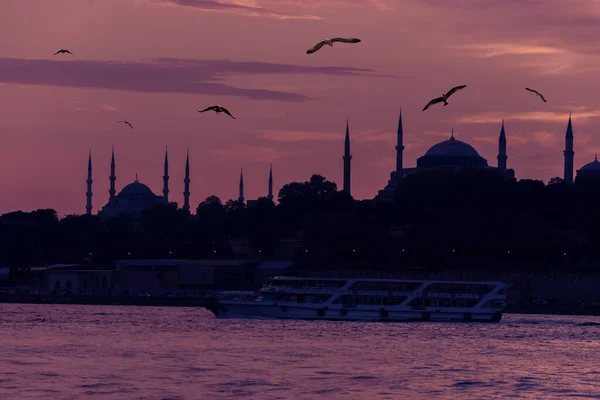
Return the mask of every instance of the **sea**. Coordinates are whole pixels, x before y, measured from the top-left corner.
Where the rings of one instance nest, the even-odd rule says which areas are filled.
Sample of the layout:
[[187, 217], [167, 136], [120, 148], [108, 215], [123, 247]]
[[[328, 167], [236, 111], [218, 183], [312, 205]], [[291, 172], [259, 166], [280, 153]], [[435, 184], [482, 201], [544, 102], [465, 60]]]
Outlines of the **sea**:
[[0, 304], [0, 399], [136, 399], [140, 400], [219, 399], [496, 399], [600, 399], [600, 317], [506, 314], [499, 324], [414, 322], [410, 323], [379, 323], [230, 319], [218, 319], [203, 308], [179, 308], [119, 306]]

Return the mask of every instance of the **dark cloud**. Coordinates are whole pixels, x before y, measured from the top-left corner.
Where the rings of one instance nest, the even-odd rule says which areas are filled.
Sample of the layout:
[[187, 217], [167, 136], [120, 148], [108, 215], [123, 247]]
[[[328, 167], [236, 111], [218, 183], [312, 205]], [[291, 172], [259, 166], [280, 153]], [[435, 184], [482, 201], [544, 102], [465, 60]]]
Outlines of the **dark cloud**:
[[288, 14], [257, 6], [250, 6], [213, 0], [162, 0], [162, 3], [172, 5], [188, 7], [206, 11], [216, 11], [235, 12], [247, 15], [270, 17], [284, 19], [321, 19], [320, 17], [307, 15], [302, 15]]
[[597, 0], [454, 0], [408, 0], [419, 6], [428, 8], [437, 12], [438, 18], [430, 22], [439, 27], [441, 23], [444, 28], [467, 37], [473, 38], [477, 41], [495, 41], [499, 42], [516, 41], [522, 44], [528, 43], [543, 46], [560, 47], [572, 53], [587, 55], [600, 55], [600, 45], [597, 40], [600, 30], [600, 15], [594, 10]]
[[0, 60], [0, 82], [19, 84], [95, 88], [140, 92], [204, 94], [238, 96], [256, 100], [303, 101], [313, 98], [301, 94], [264, 89], [250, 89], [235, 87], [222, 82], [227, 75], [283, 74], [317, 74], [340, 75], [377, 76], [373, 70], [344, 67], [317, 67], [259, 62], [238, 62], [227, 60], [158, 59], [151, 62], [75, 61], [63, 61], [32, 59], [15, 59], [5, 58]]

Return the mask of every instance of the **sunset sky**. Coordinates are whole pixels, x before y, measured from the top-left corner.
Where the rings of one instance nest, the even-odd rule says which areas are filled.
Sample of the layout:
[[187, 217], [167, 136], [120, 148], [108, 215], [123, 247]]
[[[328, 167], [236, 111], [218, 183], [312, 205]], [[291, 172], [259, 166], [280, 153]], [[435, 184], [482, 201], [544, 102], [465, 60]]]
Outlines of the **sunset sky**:
[[[544, 179], [563, 175], [564, 134], [571, 111], [575, 141], [575, 169], [592, 160], [600, 148], [600, 100], [598, 96], [600, 64], [600, 3], [595, 0], [42, 0], [4, 0], [0, 2], [0, 95], [1, 137], [0, 213], [21, 209], [54, 208], [59, 214], [84, 213], [88, 150], [92, 150], [94, 213], [108, 201], [111, 145], [115, 147], [118, 190], [135, 179], [135, 174], [157, 194], [161, 194], [164, 151], [168, 145], [170, 166], [170, 200], [182, 204], [185, 154], [190, 149], [192, 208], [212, 193], [225, 200], [237, 197], [239, 174], [243, 166], [246, 199], [266, 195], [269, 164], [273, 164], [275, 191], [289, 181], [305, 181], [316, 172], [341, 185], [343, 145], [347, 117], [350, 123], [352, 162], [352, 194], [356, 199], [373, 198], [386, 184], [395, 165], [395, 135], [399, 110], [402, 106], [405, 138], [404, 167], [413, 167], [420, 156], [434, 144], [448, 138], [453, 127], [457, 139], [470, 143], [495, 167], [501, 121], [506, 120], [508, 168], [514, 168], [518, 179]], [[359, 37], [360, 44], [336, 44], [309, 56], [304, 51], [323, 38], [339, 36]], [[430, 99], [461, 83], [469, 86], [451, 98], [449, 106], [420, 111]], [[215, 104], [226, 106], [237, 119], [196, 110]], [[544, 93], [548, 104], [523, 89], [532, 87]], [[69, 49], [74, 55], [52, 55], [61, 48]], [[116, 122], [129, 119], [135, 130]]]

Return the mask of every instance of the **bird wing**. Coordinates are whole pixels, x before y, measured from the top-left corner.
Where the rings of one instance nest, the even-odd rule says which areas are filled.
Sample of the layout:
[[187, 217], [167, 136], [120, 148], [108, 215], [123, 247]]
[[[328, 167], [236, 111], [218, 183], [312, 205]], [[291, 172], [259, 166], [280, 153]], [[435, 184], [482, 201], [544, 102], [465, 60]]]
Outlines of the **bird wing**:
[[311, 54], [319, 50], [319, 49], [325, 45], [325, 41], [322, 41], [318, 43], [313, 47], [311, 48], [306, 51], [306, 54]]
[[125, 123], [131, 127], [131, 129], [133, 129], [133, 127], [131, 123], [127, 122]]
[[53, 54], [56, 55], [62, 52], [62, 50], [60, 50], [55, 53]]
[[424, 107], [422, 111], [424, 111], [430, 107], [432, 105], [443, 101], [443, 99], [442, 97], [438, 97], [438, 98], [433, 99]]
[[538, 94], [539, 94], [539, 92], [535, 90], [529, 88], [525, 88], [525, 90]]
[[361, 40], [357, 38], [344, 38], [339, 37], [335, 38], [332, 38], [331, 41], [333, 42], [352, 43], [357, 43], [361, 42]]
[[447, 99], [449, 97], [457, 91], [462, 89], [466, 87], [468, 85], [462, 85], [454, 87], [447, 92], [446, 95]]
[[215, 110], [216, 106], [211, 106], [209, 107], [208, 107], [202, 110], [197, 111], [199, 112], [203, 112], [211, 110]]
[[547, 102], [543, 95], [542, 94], [538, 92], [537, 94], [539, 95], [544, 102]]
[[72, 54], [74, 54], [69, 51], [70, 50], [65, 50], [66, 53]]
[[235, 119], [237, 118], [233, 117], [231, 113], [226, 108], [222, 107], [221, 106], [221, 110], [228, 115], [234, 119]]

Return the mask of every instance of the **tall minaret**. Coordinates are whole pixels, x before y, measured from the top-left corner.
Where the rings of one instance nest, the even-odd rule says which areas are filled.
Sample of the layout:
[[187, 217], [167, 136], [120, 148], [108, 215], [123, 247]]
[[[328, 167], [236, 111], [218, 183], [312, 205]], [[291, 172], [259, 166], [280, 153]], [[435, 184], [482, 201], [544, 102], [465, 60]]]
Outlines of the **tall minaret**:
[[166, 149], [165, 152], [164, 168], [163, 183], [163, 195], [164, 200], [168, 205], [168, 195], [169, 191], [168, 184], [169, 179], [168, 168], [168, 149]]
[[272, 168], [272, 164], [271, 164], [269, 173], [268, 188], [268, 193], [267, 198], [272, 201], [273, 199], [273, 185]]
[[403, 129], [401, 109], [400, 109], [398, 125], [397, 134], [397, 144], [395, 147], [397, 153], [396, 156], [396, 170], [398, 179], [402, 179], [403, 169], [403, 152], [404, 148], [403, 143]]
[[239, 196], [238, 201], [243, 202], [244, 200], [244, 191], [243, 174], [243, 170], [242, 168], [240, 176], [239, 191]]
[[92, 176], [92, 170], [91, 149], [90, 151], [88, 161], [88, 167], [87, 186], [86, 199], [87, 197], [86, 206], [86, 214], [88, 215], [92, 215], [92, 181], [93, 183]]
[[504, 124], [504, 119], [502, 122], [501, 130], [499, 138], [499, 152], [497, 157], [498, 161], [498, 169], [502, 170], [506, 170], [507, 163], [506, 146], [506, 140]]
[[352, 157], [350, 153], [350, 145], [349, 130], [348, 119], [347, 123], [345, 139], [345, 150], [343, 158], [344, 163], [343, 176], [343, 191], [350, 194], [351, 178], [351, 161]]
[[568, 126], [567, 127], [565, 139], [565, 148], [564, 155], [565, 159], [564, 166], [564, 181], [568, 183], [573, 183], [573, 169], [574, 161], [573, 138], [573, 132], [571, 118], [571, 114], [569, 114]]
[[116, 177], [115, 172], [115, 164], [114, 149], [114, 145], [112, 149], [111, 164], [111, 174], [109, 178], [110, 182], [109, 196], [109, 200], [111, 200], [115, 197], [116, 193], [115, 186]]
[[189, 171], [189, 151], [188, 149], [186, 160], [185, 172], [184, 185], [184, 201], [183, 210], [187, 212], [191, 211], [190, 210], [189, 199], [190, 194], [189, 189], [190, 178]]

